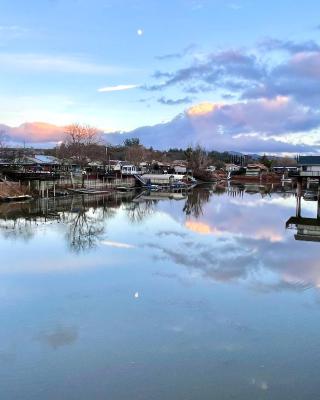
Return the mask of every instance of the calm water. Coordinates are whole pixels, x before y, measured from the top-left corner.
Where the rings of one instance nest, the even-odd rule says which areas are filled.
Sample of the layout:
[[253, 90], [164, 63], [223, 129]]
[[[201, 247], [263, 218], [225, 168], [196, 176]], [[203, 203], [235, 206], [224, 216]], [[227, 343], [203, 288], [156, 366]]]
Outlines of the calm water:
[[[193, 191], [186, 199], [158, 199], [156, 195], [138, 197], [78, 198], [8, 206], [1, 204], [0, 237], [1, 264], [0, 269], [0, 400], [100, 400], [155, 399], [159, 400], [266, 399], [319, 399], [320, 333], [320, 243], [295, 241], [295, 231], [285, 229], [285, 223], [295, 212], [295, 195], [254, 187], [244, 190], [208, 187]], [[316, 203], [304, 202], [302, 206], [304, 216], [315, 217]]]

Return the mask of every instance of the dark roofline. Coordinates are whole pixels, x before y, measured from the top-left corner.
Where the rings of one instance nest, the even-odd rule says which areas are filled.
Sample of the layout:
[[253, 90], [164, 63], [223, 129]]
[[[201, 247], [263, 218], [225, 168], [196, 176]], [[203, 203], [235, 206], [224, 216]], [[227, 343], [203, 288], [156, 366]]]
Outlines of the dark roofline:
[[320, 156], [316, 155], [317, 156], [298, 156], [297, 163], [299, 166], [308, 165], [320, 165]]

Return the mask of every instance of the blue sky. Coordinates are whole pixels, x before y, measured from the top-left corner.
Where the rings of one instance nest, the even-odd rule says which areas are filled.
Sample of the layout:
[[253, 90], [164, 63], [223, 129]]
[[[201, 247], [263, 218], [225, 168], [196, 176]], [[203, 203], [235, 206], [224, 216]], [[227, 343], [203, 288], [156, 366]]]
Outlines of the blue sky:
[[[287, 68], [293, 57], [303, 57], [303, 72], [302, 87], [305, 77], [310, 82], [310, 65], [317, 68], [319, 50], [316, 46], [320, 37], [320, 4], [316, 1], [294, 2], [290, 1], [216, 0], [137, 1], [113, 0], [47, 0], [27, 2], [20, 0], [2, 0], [0, 18], [0, 124], [16, 127], [24, 123], [43, 122], [60, 126], [76, 122], [89, 123], [107, 132], [130, 131], [140, 127], [174, 122], [179, 114], [190, 116], [189, 109], [201, 103], [237, 106], [234, 113], [239, 113], [239, 104], [250, 102], [249, 113], [253, 112], [252, 102], [273, 101], [262, 106], [263, 110], [287, 101], [283, 119], [302, 113], [299, 125], [268, 127], [245, 121], [240, 129], [234, 129], [234, 117], [225, 122], [225, 109], [218, 111], [224, 116], [216, 115], [216, 108], [209, 110], [212, 129], [230, 131], [231, 135], [264, 135], [264, 139], [284, 141], [291, 144], [316, 145], [318, 141], [318, 111], [315, 100], [311, 105], [309, 95], [300, 88], [290, 91], [299, 79]], [[267, 82], [266, 93], [257, 95], [257, 83]], [[240, 61], [241, 67], [239, 72], [239, 55], [248, 59]], [[279, 78], [280, 86], [270, 88]], [[194, 73], [194, 66], [202, 67]], [[263, 114], [261, 119], [273, 117]], [[285, 73], [292, 81], [284, 79]], [[32, 132], [27, 131], [32, 142]], [[279, 77], [279, 65], [283, 71]], [[216, 78], [210, 73], [213, 68]], [[227, 68], [221, 77], [221, 70]], [[229, 141], [223, 140], [224, 147]], [[191, 131], [189, 141], [193, 141]], [[194, 141], [199, 141], [199, 133]]]

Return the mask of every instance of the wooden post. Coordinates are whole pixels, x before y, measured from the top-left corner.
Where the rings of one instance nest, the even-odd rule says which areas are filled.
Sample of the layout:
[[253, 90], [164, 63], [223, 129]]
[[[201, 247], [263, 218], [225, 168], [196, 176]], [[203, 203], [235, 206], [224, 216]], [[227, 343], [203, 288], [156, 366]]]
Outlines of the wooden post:
[[73, 174], [71, 170], [70, 175], [71, 183], [73, 190], [74, 188], [74, 183]]
[[320, 219], [320, 181], [319, 179], [318, 188], [318, 192], [317, 207], [317, 219]]
[[298, 178], [297, 185], [297, 191], [296, 196], [297, 196], [296, 213], [296, 217], [300, 218], [301, 216], [301, 204], [302, 186], [302, 181], [299, 179]]

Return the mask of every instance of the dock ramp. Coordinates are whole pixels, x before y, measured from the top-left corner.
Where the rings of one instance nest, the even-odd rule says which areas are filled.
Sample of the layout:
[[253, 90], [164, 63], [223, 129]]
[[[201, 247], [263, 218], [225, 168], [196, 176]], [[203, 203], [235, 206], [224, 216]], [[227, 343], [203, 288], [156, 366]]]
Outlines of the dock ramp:
[[147, 184], [147, 182], [143, 179], [141, 175], [135, 174], [134, 177], [142, 186], [146, 186]]

